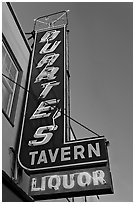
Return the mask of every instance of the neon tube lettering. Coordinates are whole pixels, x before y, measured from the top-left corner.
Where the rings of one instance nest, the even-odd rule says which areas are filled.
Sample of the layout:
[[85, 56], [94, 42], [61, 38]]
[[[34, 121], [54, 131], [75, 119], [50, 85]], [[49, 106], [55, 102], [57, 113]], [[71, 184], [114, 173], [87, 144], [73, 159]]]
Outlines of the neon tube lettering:
[[[51, 176], [48, 181], [48, 187], [51, 189], [58, 190], [61, 184], [61, 180], [59, 176], [57, 175], [53, 175], [55, 176]], [[54, 179], [55, 182], [53, 182]], [[53, 184], [54, 183], [56, 184]]]
[[[44, 176], [39, 179], [42, 181], [38, 182], [40, 181], [37, 182], [37, 178], [32, 178], [31, 183], [31, 191], [48, 191], [49, 189], [56, 190], [68, 189], [72, 189], [76, 186], [83, 188], [81, 189], [88, 187], [86, 186], [91, 186], [91, 189], [92, 189], [94, 185], [96, 190], [97, 187], [96, 186], [99, 185], [104, 185], [108, 182], [104, 180], [105, 175], [104, 171], [100, 170], [98, 170], [90, 173], [85, 171], [77, 173], [67, 174], [52, 175]], [[37, 187], [37, 183], [39, 184]]]
[[61, 54], [50, 53], [52, 54], [46, 54], [39, 62], [36, 67], [37, 68], [42, 67], [44, 64], [51, 65], [54, 63], [59, 56]]
[[59, 148], [56, 148], [55, 152], [53, 153], [55, 154], [53, 154], [51, 149], [48, 150], [50, 156], [51, 162], [55, 162], [56, 160], [56, 158], [58, 154]]
[[31, 187], [31, 191], [40, 191], [40, 187], [36, 187], [37, 185], [37, 178], [32, 178]]
[[[57, 129], [58, 127], [55, 123], [55, 119], [58, 118], [61, 114], [61, 110], [58, 110], [58, 108], [53, 116], [53, 125], [46, 126], [40, 127], [37, 129], [34, 135], [34, 138], [39, 138], [37, 139], [42, 138], [44, 138], [40, 141], [34, 140], [29, 141], [28, 145], [31, 146], [36, 146], [43, 145], [49, 142], [53, 135], [52, 131], [58, 130]], [[44, 131], [47, 131], [47, 133], [44, 133]]]
[[[61, 41], [55, 41], [54, 44], [51, 46], [51, 43], [46, 43], [43, 48], [40, 50], [40, 52], [39, 52], [40, 54], [46, 54], [47, 53], [53, 52], [56, 49], [61, 42]], [[51, 46], [51, 47], [50, 46]], [[50, 47], [50, 48], [49, 48]]]
[[66, 161], [71, 159], [69, 155], [70, 155], [70, 150], [69, 152], [70, 148], [71, 147], [64, 147], [62, 148], [61, 149], [61, 161]]
[[100, 152], [99, 143], [96, 143], [96, 149], [91, 145], [93, 144], [88, 144], [88, 151], [89, 157], [92, 157], [92, 151], [98, 158], [100, 156]]
[[47, 163], [47, 159], [46, 155], [45, 150], [42, 150], [40, 156], [39, 155], [39, 159], [37, 163], [38, 164], [40, 164], [42, 162]]
[[[83, 146], [81, 145], [77, 145], [79, 146], [74, 146], [74, 158], [77, 159], [78, 159], [78, 156], [82, 157], [80, 158], [85, 158], [83, 154], [85, 150]], [[79, 150], [81, 151], [78, 151]]]
[[68, 175], [63, 175], [63, 187], [66, 189], [72, 189], [74, 187], [75, 183], [74, 178], [74, 174], [70, 174], [69, 177], [69, 183], [68, 180]]
[[61, 31], [54, 30], [53, 31], [49, 31], [44, 34], [40, 41], [40, 43], [47, 41], [49, 41], [53, 40], [57, 37], [60, 32]]
[[101, 184], [106, 184], [106, 182], [104, 178], [105, 177], [105, 173], [101, 170], [96, 170], [98, 171], [93, 172], [93, 184], [95, 185], [99, 185], [99, 181]]
[[41, 72], [36, 78], [35, 82], [34, 83], [40, 82], [42, 80], [46, 80], [44, 79], [48, 80], [52, 80], [56, 78], [56, 76], [53, 76], [58, 72], [59, 68], [60, 67], [45, 67]]
[[53, 125], [49, 125], [51, 126], [47, 126], [39, 127], [36, 131], [34, 135], [34, 138], [42, 138], [44, 139], [40, 141], [34, 140], [29, 141], [28, 145], [31, 146], [36, 146], [43, 145], [49, 142], [49, 140], [52, 138], [53, 134], [54, 133], [48, 133], [50, 132], [44, 133], [42, 132], [47, 131], [53, 131], [57, 129], [59, 127], [57, 126], [54, 127]]
[[31, 152], [28, 154], [32, 156], [31, 159], [31, 165], [34, 165], [35, 159], [35, 155], [38, 154], [38, 151], [34, 151], [36, 152]]
[[49, 117], [52, 111], [53, 110], [55, 109], [57, 104], [58, 104], [60, 100], [52, 99], [51, 100], [43, 101], [42, 101], [36, 110], [33, 114], [30, 119], [34, 119], [38, 118]]
[[83, 186], [81, 187], [88, 186], [91, 182], [91, 175], [90, 174], [86, 172], [83, 172], [79, 174], [77, 179], [79, 186]]
[[41, 98], [45, 98], [52, 88], [54, 86], [56, 86], [60, 84], [60, 82], [53, 81], [51, 82], [45, 83], [41, 85], [44, 89], [41, 93], [40, 96]]

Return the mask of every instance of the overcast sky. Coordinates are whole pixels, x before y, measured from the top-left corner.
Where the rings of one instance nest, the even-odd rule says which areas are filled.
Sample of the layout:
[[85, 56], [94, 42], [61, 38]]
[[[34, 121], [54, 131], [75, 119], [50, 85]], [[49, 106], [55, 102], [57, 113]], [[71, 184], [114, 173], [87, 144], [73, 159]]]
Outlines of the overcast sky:
[[[71, 117], [74, 118], [99, 134], [105, 136], [110, 142], [109, 151], [110, 165], [112, 174], [114, 190], [114, 195], [106, 195], [100, 196], [100, 201], [95, 198], [86, 197], [88, 201], [113, 202], [113, 201], [117, 202], [132, 201], [132, 187], [133, 179], [132, 174], [133, 168], [132, 164], [133, 128], [132, 116], [133, 110], [132, 86], [133, 80], [132, 53], [132, 31], [132, 3], [116, 2], [117, 3], [89, 2], [85, 3], [79, 2], [33, 2], [14, 2], [12, 5], [18, 17], [24, 31], [25, 32], [31, 32], [33, 29], [34, 19], [40, 16], [63, 10], [70, 10], [68, 18], [69, 20], [70, 40], [69, 44], [70, 48], [70, 64], [71, 86]], [[93, 134], [83, 129], [74, 123], [72, 124], [76, 137], [79, 138], [89, 137]], [[84, 198], [75, 199], [82, 202]]]

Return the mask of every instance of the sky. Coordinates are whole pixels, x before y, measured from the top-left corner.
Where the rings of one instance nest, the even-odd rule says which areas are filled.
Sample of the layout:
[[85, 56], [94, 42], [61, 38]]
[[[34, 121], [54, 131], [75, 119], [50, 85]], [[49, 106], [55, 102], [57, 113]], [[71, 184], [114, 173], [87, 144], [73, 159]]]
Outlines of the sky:
[[[87, 201], [109, 202], [131, 202], [133, 199], [133, 55], [132, 51], [133, 49], [133, 23], [132, 2], [62, 2], [11, 2], [24, 32], [31, 32], [33, 29], [34, 19], [40, 16], [63, 10], [71, 10], [68, 14], [69, 27], [69, 60], [71, 91], [71, 117], [75, 119], [100, 135], [104, 135], [111, 144], [108, 148], [109, 154], [110, 165], [112, 176], [114, 191], [114, 195], [101, 195], [99, 200], [95, 197], [91, 198], [90, 196], [87, 197]], [[91, 133], [76, 124], [72, 122], [72, 127], [75, 133], [77, 139], [88, 137], [92, 137]], [[84, 198], [76, 198], [75, 200], [80, 202], [84, 201]], [[58, 201], [65, 201], [63, 198]]]

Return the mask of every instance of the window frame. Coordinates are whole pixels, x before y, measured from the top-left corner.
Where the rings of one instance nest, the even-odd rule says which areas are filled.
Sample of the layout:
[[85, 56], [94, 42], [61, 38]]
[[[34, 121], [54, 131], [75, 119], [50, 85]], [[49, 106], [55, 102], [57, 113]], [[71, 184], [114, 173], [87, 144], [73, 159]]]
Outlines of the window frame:
[[[3, 71], [7, 72], [6, 71], [8, 72], [3, 74], [7, 75], [10, 79], [12, 64], [15, 70], [15, 78], [12, 79], [12, 76], [11, 79], [17, 83], [18, 75], [19, 75], [19, 71], [13, 61], [11, 57], [4, 44], [3, 42], [2, 45], [2, 49], [4, 49], [5, 54], [4, 59], [1, 60], [3, 61], [2, 64], [3, 67], [4, 65], [6, 69], [6, 67], [9, 69], [3, 70], [3, 68], [2, 66], [2, 71], [5, 72]], [[10, 117], [12, 108], [13, 100], [15, 94], [15, 90], [16, 84], [13, 84], [13, 88], [10, 83], [12, 81], [10, 81], [5, 77], [3, 75], [2, 81], [2, 85], [4, 85], [7, 90], [9, 94], [8, 101], [6, 109], [6, 111], [3, 109], [5, 113], [6, 113], [8, 117]], [[6, 65], [6, 60], [8, 57], [9, 64]]]
[[[14, 127], [15, 117], [17, 106], [19, 94], [20, 86], [18, 85], [17, 84], [21, 84], [22, 76], [23, 72], [20, 65], [17, 60], [5, 37], [3, 33], [2, 35], [2, 46], [4, 46], [4, 48], [10, 59], [13, 64], [17, 70], [18, 71], [16, 83], [16, 86], [14, 87], [12, 100], [11, 103], [12, 103], [11, 107], [10, 114], [7, 114], [4, 110], [2, 106], [2, 112], [13, 127]], [[4, 76], [2, 76], [2, 87], [3, 85], [3, 80], [5, 80], [6, 80], [6, 78], [4, 79]], [[2, 65], [3, 67], [3, 64]]]

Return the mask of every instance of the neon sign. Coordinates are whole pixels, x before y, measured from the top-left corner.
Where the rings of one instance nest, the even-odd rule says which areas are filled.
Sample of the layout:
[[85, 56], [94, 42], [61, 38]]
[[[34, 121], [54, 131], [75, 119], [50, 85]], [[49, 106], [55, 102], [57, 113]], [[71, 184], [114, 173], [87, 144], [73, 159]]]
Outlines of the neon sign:
[[[68, 100], [67, 95], [66, 59], [66, 27], [65, 26], [38, 31], [36, 34], [32, 58], [28, 87], [29, 93], [27, 92], [26, 100], [19, 147], [18, 158], [19, 163], [22, 167], [30, 175], [30, 187], [29, 194], [36, 199], [44, 199], [56, 197], [77, 196], [85, 195], [90, 192], [92, 195], [96, 193], [101, 194], [108, 193], [112, 193], [112, 189], [110, 172], [108, 166], [108, 155], [105, 137], [91, 138], [81, 139], [83, 140], [71, 141], [67, 140], [67, 100]], [[80, 195], [76, 195], [78, 191]]]
[[112, 183], [109, 169], [106, 165], [106, 167], [101, 167], [88, 169], [88, 168], [85, 169], [73, 170], [69, 172], [65, 171], [52, 173], [36, 175], [32, 175], [30, 179], [30, 183], [29, 194], [31, 196], [35, 199], [40, 199], [43, 195], [45, 199], [61, 197], [65, 197], [66, 196], [71, 197], [75, 195], [77, 196], [77, 192], [79, 191], [78, 197], [79, 196], [83, 195], [84, 191], [88, 191], [86, 192], [90, 194], [88, 195], [98, 194], [113, 193]]
[[[33, 150], [43, 152], [44, 145], [49, 143], [49, 141], [54, 137], [56, 138], [53, 140], [59, 140], [59, 138], [63, 138], [65, 134], [65, 117], [62, 110], [64, 114], [66, 108], [65, 85], [66, 81], [65, 76], [65, 26], [61, 27], [37, 32], [36, 37], [32, 58], [30, 75], [28, 88], [31, 94], [27, 93], [25, 108], [25, 113], [24, 115], [20, 141], [18, 159], [20, 164], [23, 168], [27, 170], [31, 169], [31, 154], [33, 160]], [[28, 159], [26, 162], [26, 156]]]
[[[77, 161], [85, 160], [85, 161], [89, 160], [92, 164], [92, 161], [96, 162], [95, 161], [99, 162], [102, 157], [102, 159], [106, 157], [102, 154], [102, 145], [104, 141], [103, 140], [99, 140], [97, 143], [97, 140], [93, 140], [91, 143], [91, 141], [88, 143], [87, 144], [82, 142], [81, 144], [72, 146], [66, 146], [59, 148], [59, 147], [55, 149], [53, 148], [45, 150], [45, 149], [40, 152], [41, 151], [34, 151], [29, 153], [29, 154], [31, 158], [31, 166], [36, 165], [34, 164], [39, 165], [42, 163], [47, 164], [51, 163], [53, 169], [53, 165], [58, 163], [59, 162], [63, 163], [66, 162], [66, 164], [71, 163], [76, 163], [77, 165]], [[50, 137], [52, 136], [51, 134]], [[46, 166], [47, 168], [47, 165]]]
[[21, 166], [30, 174], [43, 171], [49, 173], [52, 169], [57, 170], [58, 168], [62, 170], [70, 168], [76, 168], [82, 165], [92, 165], [102, 163], [107, 163], [108, 159], [106, 144], [106, 140], [104, 137], [74, 141], [67, 141], [67, 120], [66, 115], [67, 113], [66, 78], [66, 29], [65, 25], [57, 28], [51, 28], [47, 30], [43, 30], [36, 33], [35, 42], [31, 64], [31, 68], [28, 88], [30, 93], [27, 93], [22, 129], [18, 155], [18, 160]]

